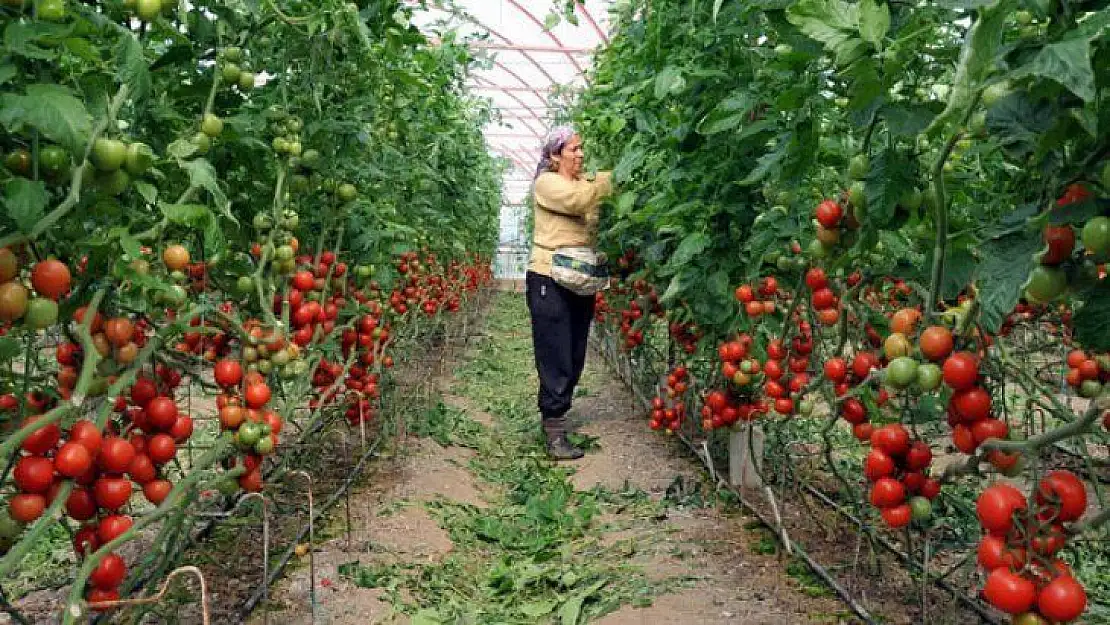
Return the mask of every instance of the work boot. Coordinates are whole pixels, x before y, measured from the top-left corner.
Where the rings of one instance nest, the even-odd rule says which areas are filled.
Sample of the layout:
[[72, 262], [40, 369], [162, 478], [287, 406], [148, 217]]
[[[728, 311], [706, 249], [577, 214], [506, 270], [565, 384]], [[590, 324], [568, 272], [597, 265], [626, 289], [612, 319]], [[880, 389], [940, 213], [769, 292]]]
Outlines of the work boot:
[[566, 416], [543, 418], [543, 426], [546, 442], [546, 450], [549, 457], [555, 460], [575, 460], [584, 456], [584, 451], [571, 443], [568, 437], [568, 425]]

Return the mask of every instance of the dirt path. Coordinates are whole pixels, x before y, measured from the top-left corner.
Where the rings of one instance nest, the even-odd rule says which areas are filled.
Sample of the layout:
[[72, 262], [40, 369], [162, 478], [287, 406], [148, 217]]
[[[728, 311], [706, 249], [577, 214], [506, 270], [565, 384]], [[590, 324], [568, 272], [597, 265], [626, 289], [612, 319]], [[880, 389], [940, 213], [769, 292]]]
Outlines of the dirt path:
[[[525, 310], [518, 294], [498, 298], [488, 319], [487, 337], [442, 381], [443, 399], [435, 408], [413, 418], [395, 458], [378, 462], [366, 485], [353, 495], [350, 545], [342, 505], [337, 506], [326, 536], [316, 545], [317, 623], [601, 623], [605, 624], [826, 623], [852, 622], [843, 605], [818, 584], [774, 556], [773, 541], [749, 520], [732, 512], [703, 481], [700, 467], [667, 438], [650, 434], [625, 391], [594, 357], [586, 370], [574, 412], [590, 452], [580, 462], [557, 465], [545, 460], [531, 403], [535, 381]], [[272, 592], [271, 623], [309, 623], [309, 574], [306, 554]], [[263, 623], [261, 609], [250, 622]]]

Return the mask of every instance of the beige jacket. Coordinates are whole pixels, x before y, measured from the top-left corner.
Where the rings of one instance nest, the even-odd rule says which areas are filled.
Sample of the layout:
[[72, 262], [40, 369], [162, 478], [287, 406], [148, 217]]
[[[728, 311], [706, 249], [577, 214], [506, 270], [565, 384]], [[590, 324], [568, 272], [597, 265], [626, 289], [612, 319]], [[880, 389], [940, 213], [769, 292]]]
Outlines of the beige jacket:
[[600, 201], [612, 192], [611, 172], [599, 172], [594, 180], [581, 179], [572, 181], [555, 172], [544, 172], [536, 179], [533, 194], [535, 211], [533, 245], [528, 270], [543, 275], [550, 275], [552, 253], [560, 247], [595, 246]]

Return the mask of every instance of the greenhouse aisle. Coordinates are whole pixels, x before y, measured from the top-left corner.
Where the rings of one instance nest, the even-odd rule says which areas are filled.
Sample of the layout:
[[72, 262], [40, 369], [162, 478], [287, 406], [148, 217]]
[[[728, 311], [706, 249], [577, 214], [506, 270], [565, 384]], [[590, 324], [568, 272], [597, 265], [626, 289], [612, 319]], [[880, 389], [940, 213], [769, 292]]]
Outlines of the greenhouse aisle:
[[[844, 606], [812, 579], [776, 557], [774, 540], [763, 530], [719, 500], [702, 479], [700, 465], [680, 452], [673, 440], [650, 433], [624, 389], [606, 371], [599, 357], [589, 361], [573, 414], [579, 421], [588, 455], [574, 464], [554, 464], [545, 459], [533, 414], [534, 375], [527, 314], [521, 294], [502, 294], [493, 301], [484, 334], [440, 385], [442, 396], [433, 409], [411, 417], [408, 436], [396, 458], [378, 461], [379, 468], [352, 500], [353, 547], [347, 549], [342, 508], [316, 550], [317, 623], [603, 623], [609, 625], [644, 623], [788, 623], [849, 621]], [[309, 622], [308, 557], [304, 557], [274, 590], [269, 621], [285, 623]], [[251, 622], [262, 622], [260, 609]]]

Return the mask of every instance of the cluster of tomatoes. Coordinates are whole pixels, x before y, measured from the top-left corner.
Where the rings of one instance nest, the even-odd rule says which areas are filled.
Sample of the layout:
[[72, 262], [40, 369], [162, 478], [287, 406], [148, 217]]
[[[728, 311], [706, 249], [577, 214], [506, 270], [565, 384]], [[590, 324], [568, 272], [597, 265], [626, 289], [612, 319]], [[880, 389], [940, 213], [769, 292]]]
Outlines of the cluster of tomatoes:
[[[757, 290], [750, 285], [745, 284], [739, 286], [735, 289], [734, 296], [742, 306], [742, 310], [750, 317], [754, 319], [766, 314], [773, 314], [776, 309], [775, 297], [779, 290], [777, 281], [772, 275], [763, 278]], [[757, 300], [757, 295], [763, 298]]]
[[[1076, 250], [1077, 236], [1072, 226], [1068, 223], [1056, 224], [1050, 223], [1043, 228], [1042, 235], [1045, 246], [1035, 257], [1038, 263], [1030, 274], [1024, 289], [1025, 299], [1035, 303], [1045, 303], [1054, 301], [1066, 292], [1070, 281], [1081, 280], [1090, 281], [1103, 279], [1105, 275], [1105, 263], [1110, 257], [1110, 217], [1098, 216], [1086, 221], [1078, 238], [1082, 241], [1085, 252], [1079, 259], [1073, 258]], [[1091, 191], [1081, 184], [1077, 183], [1068, 186], [1056, 203], [1056, 208], [1061, 208], [1074, 204], [1088, 201], [1093, 197]], [[1074, 264], [1077, 270], [1070, 275], [1064, 266], [1067, 262]]]
[[1104, 354], [1092, 357], [1082, 350], [1076, 349], [1068, 353], [1066, 360], [1068, 370], [1066, 377], [1066, 381], [1072, 388], [1076, 389], [1079, 395], [1086, 398], [1093, 398], [1101, 394], [1103, 387], [1110, 379], [1110, 355]]
[[816, 317], [820, 325], [829, 326], [836, 324], [840, 317], [839, 299], [829, 282], [826, 272], [821, 268], [815, 267], [808, 270], [805, 276], [805, 284], [811, 292], [810, 301]]
[[670, 433], [678, 430], [684, 421], [687, 414], [686, 404], [684, 398], [689, 389], [689, 376], [687, 368], [683, 365], [678, 365], [668, 374], [666, 395], [665, 399], [662, 395], [653, 398], [651, 417], [649, 424], [652, 430], [664, 430]]
[[456, 287], [460, 277], [458, 264], [449, 268], [448, 272], [442, 271], [434, 255], [430, 254], [426, 255], [422, 262], [418, 253], [410, 252], [402, 255], [398, 262], [397, 272], [404, 277], [404, 281], [390, 294], [389, 303], [394, 312], [399, 315], [404, 315], [413, 307], [418, 306], [426, 316], [434, 316], [441, 310], [457, 313], [461, 304], [460, 295]]
[[[184, 333], [180, 342], [175, 346], [178, 351], [184, 353], [189, 353], [203, 357], [207, 362], [215, 362], [218, 358], [229, 354], [232, 342], [232, 336], [227, 330], [227, 325], [217, 320], [198, 316], [189, 320], [190, 327], [195, 329]], [[224, 313], [231, 314], [234, 309], [230, 302], [224, 302], [220, 307]], [[145, 321], [140, 319], [136, 324], [147, 325]]]
[[976, 501], [976, 512], [984, 533], [978, 547], [977, 560], [987, 575], [982, 591], [985, 599], [999, 610], [1015, 616], [1015, 622], [1024, 625], [1044, 625], [1048, 623], [1066, 623], [1076, 619], [1085, 611], [1087, 599], [1084, 588], [1074, 577], [1068, 565], [1055, 556], [1066, 543], [1069, 533], [1063, 524], [1078, 521], [1087, 509], [1087, 494], [1082, 481], [1069, 470], [1054, 470], [1039, 481], [1033, 494], [1033, 506], [1019, 489], [1007, 483], [996, 483], [985, 489]]
[[884, 425], [874, 429], [870, 437], [871, 448], [864, 462], [864, 474], [872, 484], [869, 499], [872, 504], [879, 509], [882, 517], [890, 528], [905, 527], [911, 520], [924, 521], [931, 516], [931, 501], [940, 493], [940, 483], [927, 475], [932, 459], [932, 452], [928, 444], [920, 440], [912, 441], [909, 433], [903, 425], [895, 423]]
[[221, 429], [231, 435], [234, 443], [243, 455], [243, 461], [246, 472], [239, 477], [239, 485], [244, 491], [255, 492], [261, 490], [263, 483], [261, 465], [263, 457], [273, 453], [278, 444], [283, 425], [281, 417], [268, 407], [272, 398], [272, 391], [262, 374], [257, 370], [244, 371], [242, 364], [235, 359], [225, 359], [216, 363], [213, 377], [222, 390], [217, 399]]
[[58, 299], [69, 293], [71, 286], [71, 274], [69, 268], [59, 260], [51, 259], [39, 261], [31, 267], [27, 281], [28, 287], [21, 278], [22, 263], [16, 252], [9, 248], [0, 248], [0, 324], [10, 324], [20, 321], [30, 330], [42, 330], [55, 324], [58, 319]]
[[346, 298], [336, 289], [329, 294], [329, 275], [334, 280], [346, 280], [347, 264], [337, 261], [334, 252], [326, 251], [320, 255], [320, 261], [314, 265], [309, 257], [296, 258], [298, 264], [313, 268], [297, 270], [291, 277], [290, 288], [283, 297], [276, 295], [274, 308], [277, 315], [285, 302], [289, 305], [290, 321], [294, 329], [291, 339], [297, 345], [302, 347], [324, 340], [334, 332], [340, 310], [346, 305]]
[[703, 331], [694, 324], [690, 323], [672, 322], [668, 324], [668, 331], [672, 341], [676, 344], [687, 354], [693, 355], [696, 351], [698, 341], [703, 337]]

